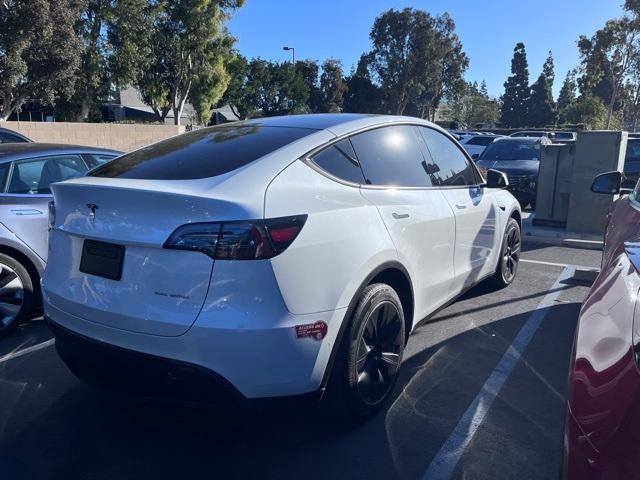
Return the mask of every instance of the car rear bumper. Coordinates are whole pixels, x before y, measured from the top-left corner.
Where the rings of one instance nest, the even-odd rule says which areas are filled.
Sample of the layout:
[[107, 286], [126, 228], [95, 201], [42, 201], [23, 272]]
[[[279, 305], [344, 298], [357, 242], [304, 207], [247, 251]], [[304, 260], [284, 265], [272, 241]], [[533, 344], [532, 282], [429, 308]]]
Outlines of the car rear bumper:
[[[195, 383], [196, 388], [189, 387], [184, 390], [199, 397], [206, 394], [204, 403], [217, 403], [218, 391], [224, 402], [271, 397], [284, 397], [314, 393], [320, 389], [334, 342], [346, 309], [307, 315], [292, 315], [286, 312], [278, 318], [263, 319], [263, 327], [238, 325], [234, 328], [221, 326], [213, 328], [210, 321], [200, 326], [198, 321], [185, 334], [174, 337], [155, 336], [117, 329], [69, 314], [47, 302], [46, 291], [43, 300], [46, 319], [53, 327], [61, 357], [78, 376], [85, 377], [95, 374], [95, 380], [141, 391], [136, 392], [153, 396], [172, 384]], [[321, 340], [300, 334], [296, 326], [312, 325], [321, 321], [326, 323], [326, 336]], [[230, 311], [221, 310], [220, 315], [233, 315]]]

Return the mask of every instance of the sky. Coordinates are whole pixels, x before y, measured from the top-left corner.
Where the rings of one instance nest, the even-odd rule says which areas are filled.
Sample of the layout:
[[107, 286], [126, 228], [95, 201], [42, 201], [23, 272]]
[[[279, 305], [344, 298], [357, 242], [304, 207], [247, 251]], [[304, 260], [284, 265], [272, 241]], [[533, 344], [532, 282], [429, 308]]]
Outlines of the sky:
[[369, 35], [374, 19], [382, 12], [390, 8], [400, 9], [408, 7], [425, 10], [434, 15], [449, 11], [456, 24], [456, 29], [470, 62], [465, 76], [470, 82], [486, 80], [490, 95], [499, 96], [504, 92], [503, 84], [510, 73], [510, 64], [516, 42], [525, 43], [529, 65], [530, 83], [534, 82], [540, 73], [549, 50], [553, 53], [556, 77], [553, 94], [557, 95], [567, 71], [580, 63], [576, 43], [580, 35], [591, 35], [609, 19], [622, 16], [622, 0], [415, 0], [411, 2], [372, 0], [246, 0], [245, 6], [236, 12], [228, 25], [231, 32], [237, 39], [240, 53], [250, 58], [257, 57], [277, 61], [290, 60], [291, 52], [282, 50], [283, 45], [295, 47], [296, 59], [314, 59], [321, 62], [330, 57], [341, 59], [347, 73], [357, 62], [361, 54], [371, 48]]

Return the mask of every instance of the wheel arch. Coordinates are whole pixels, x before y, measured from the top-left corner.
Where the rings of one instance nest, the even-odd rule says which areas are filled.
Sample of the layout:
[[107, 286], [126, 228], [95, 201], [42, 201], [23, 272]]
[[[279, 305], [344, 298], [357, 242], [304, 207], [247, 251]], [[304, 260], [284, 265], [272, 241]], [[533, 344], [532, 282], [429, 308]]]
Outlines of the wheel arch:
[[23, 265], [31, 277], [33, 285], [34, 294], [36, 297], [37, 304], [39, 304], [40, 298], [40, 281], [42, 274], [42, 269], [25, 253], [18, 249], [5, 244], [0, 244], [0, 253], [11, 257]]
[[357, 306], [358, 301], [363, 290], [369, 285], [376, 283], [384, 283], [394, 288], [400, 299], [403, 309], [403, 313], [405, 317], [405, 341], [407, 340], [413, 325], [413, 319], [415, 308], [413, 286], [407, 269], [399, 261], [388, 261], [381, 264], [370, 272], [361, 283], [351, 299], [337, 335], [328, 361], [325, 370], [320, 387], [322, 389], [327, 386], [335, 361], [340, 349], [347, 326]]

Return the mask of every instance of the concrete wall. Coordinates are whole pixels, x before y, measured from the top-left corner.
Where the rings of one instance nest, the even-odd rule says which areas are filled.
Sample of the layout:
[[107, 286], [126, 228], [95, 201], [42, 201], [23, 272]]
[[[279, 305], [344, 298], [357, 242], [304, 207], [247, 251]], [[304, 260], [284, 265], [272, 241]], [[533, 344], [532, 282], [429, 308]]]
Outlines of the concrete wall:
[[97, 123], [39, 122], [26, 122], [2, 121], [0, 126], [19, 132], [37, 142], [60, 143], [104, 147], [124, 151], [129, 151], [185, 132], [185, 126], [164, 125]]

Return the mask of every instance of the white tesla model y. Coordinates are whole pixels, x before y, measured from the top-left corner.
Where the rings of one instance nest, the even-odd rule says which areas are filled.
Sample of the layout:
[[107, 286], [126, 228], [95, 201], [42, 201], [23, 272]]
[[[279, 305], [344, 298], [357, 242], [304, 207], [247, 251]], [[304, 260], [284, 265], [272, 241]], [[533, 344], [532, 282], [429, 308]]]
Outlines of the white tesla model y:
[[58, 353], [78, 377], [155, 394], [168, 392], [194, 401], [231, 403], [278, 397], [319, 396], [357, 416], [371, 415], [390, 395], [401, 363], [404, 345], [414, 324], [444, 306], [480, 280], [491, 278], [498, 286], [506, 286], [515, 278], [520, 252], [520, 212], [517, 201], [507, 192], [505, 175], [491, 170], [485, 180], [457, 142], [440, 127], [417, 118], [347, 114], [321, 114], [259, 119], [201, 129], [134, 151], [90, 172], [89, 176], [52, 185], [54, 200], [50, 214], [49, 260], [43, 282], [44, 312], [55, 333]]

